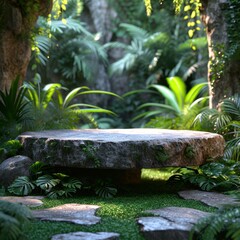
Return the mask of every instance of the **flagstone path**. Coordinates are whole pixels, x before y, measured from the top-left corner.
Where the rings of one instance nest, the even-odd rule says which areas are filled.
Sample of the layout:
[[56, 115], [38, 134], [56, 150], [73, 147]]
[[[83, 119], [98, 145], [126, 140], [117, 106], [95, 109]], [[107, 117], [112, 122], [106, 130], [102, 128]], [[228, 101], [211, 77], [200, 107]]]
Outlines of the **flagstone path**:
[[[195, 209], [179, 207], [165, 207], [167, 208], [155, 209], [150, 209], [145, 212], [155, 215], [150, 217], [141, 217], [136, 220], [139, 225], [139, 229], [146, 240], [187, 240], [188, 238], [191, 227], [201, 218], [209, 215], [210, 213], [200, 211]], [[36, 210], [32, 210], [34, 216], [38, 219], [42, 220], [71, 222], [75, 224], [88, 225], [98, 224], [102, 218], [95, 216], [96, 212], [100, 207], [96, 205], [76, 204], [71, 204], [66, 204], [51, 208]], [[195, 190], [191, 190], [187, 191], [182, 191], [177, 194], [185, 199], [192, 199], [200, 201], [207, 205], [219, 208], [223, 204], [233, 204], [237, 202], [231, 197], [223, 194], [212, 192], [207, 192]], [[65, 233], [52, 236], [52, 240], [115, 240], [120, 239], [119, 233], [101, 232], [96, 233], [84, 232], [75, 232], [73, 233]], [[19, 203], [32, 207], [39, 205], [43, 197], [14, 197], [10, 196], [8, 197], [0, 197], [0, 200], [2, 200]]]

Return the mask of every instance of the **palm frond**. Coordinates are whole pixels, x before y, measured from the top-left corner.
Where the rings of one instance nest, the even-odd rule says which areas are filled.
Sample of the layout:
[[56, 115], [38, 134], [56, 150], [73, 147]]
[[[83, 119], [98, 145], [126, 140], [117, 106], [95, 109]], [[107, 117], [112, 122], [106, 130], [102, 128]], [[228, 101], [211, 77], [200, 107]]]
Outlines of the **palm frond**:
[[229, 239], [228, 237], [232, 237], [230, 239], [237, 240], [238, 240], [240, 236], [238, 233], [240, 233], [239, 231], [236, 232], [239, 228], [240, 209], [239, 206], [228, 206], [230, 207], [225, 207], [219, 210], [214, 214], [210, 215], [210, 216], [200, 220], [193, 228], [191, 231], [189, 240], [195, 239], [198, 240], [203, 240], [207, 239], [211, 240], [220, 239]]
[[240, 95], [238, 94], [236, 95], [234, 95], [234, 96], [224, 100], [223, 101], [221, 105], [221, 109], [228, 114], [231, 115], [234, 120], [240, 120]]
[[121, 27], [128, 32], [131, 37], [135, 39], [141, 40], [149, 36], [149, 35], [145, 29], [144, 31], [144, 29], [134, 25], [125, 23], [121, 23], [120, 26]]
[[[19, 239], [22, 234], [22, 230], [20, 228], [20, 224], [18, 220], [13, 217], [6, 214], [1, 211], [0, 212], [0, 239], [7, 240], [15, 240]], [[6, 207], [10, 207], [8, 206], [6, 205]], [[1, 201], [0, 203], [1, 205]]]

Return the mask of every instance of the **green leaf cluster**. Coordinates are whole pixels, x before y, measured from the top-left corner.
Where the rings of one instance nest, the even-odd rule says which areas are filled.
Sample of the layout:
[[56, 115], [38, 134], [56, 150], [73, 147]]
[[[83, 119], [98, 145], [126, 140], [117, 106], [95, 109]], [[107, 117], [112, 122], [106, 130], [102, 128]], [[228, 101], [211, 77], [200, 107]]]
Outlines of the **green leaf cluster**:
[[240, 95], [238, 94], [233, 96], [225, 99], [219, 103], [219, 109], [207, 109], [198, 114], [194, 122], [194, 125], [202, 130], [219, 133], [222, 134], [227, 142], [225, 151], [224, 158], [227, 159], [238, 161], [240, 160], [240, 153], [239, 149], [240, 137]]
[[43, 192], [46, 196], [50, 198], [69, 197], [76, 193], [76, 192], [82, 188], [82, 183], [79, 179], [73, 178], [65, 174], [61, 173], [50, 173], [49, 171], [50, 169], [44, 164], [40, 162], [35, 162], [30, 168], [32, 174], [30, 177], [24, 176], [19, 177], [8, 187], [8, 191], [13, 194], [23, 196], [31, 194], [34, 191]]
[[0, 200], [0, 239], [5, 240], [21, 240], [26, 239], [26, 237], [23, 233], [23, 229], [25, 225], [29, 222], [29, 220], [33, 218], [31, 212], [26, 206], [14, 203], [12, 203]]
[[[166, 127], [165, 123], [169, 124], [174, 123], [171, 121], [177, 121], [177, 118], [182, 119], [190, 115], [191, 110], [194, 114], [194, 118], [196, 116], [195, 110], [201, 111], [199, 110], [204, 107], [207, 101], [207, 97], [205, 96], [199, 97], [203, 91], [205, 87], [206, 90], [207, 83], [203, 82], [195, 85], [187, 92], [187, 87], [184, 81], [179, 77], [171, 77], [166, 79], [169, 87], [163, 85], [159, 85], [155, 84], [149, 85], [147, 90], [138, 90], [127, 93], [125, 96], [128, 96], [132, 94], [144, 93], [148, 93], [155, 94], [159, 95], [159, 102], [151, 102], [145, 103], [139, 106], [137, 110], [150, 109], [139, 114], [133, 120], [153, 118], [155, 116], [159, 116], [155, 119], [154, 119], [147, 124], [148, 127]], [[167, 119], [170, 121], [167, 123]], [[175, 128], [180, 128], [176, 126]]]
[[78, 87], [72, 90], [68, 93], [63, 93], [69, 89], [63, 87], [60, 83], [52, 83], [45, 85], [42, 89], [41, 84], [41, 78], [38, 73], [35, 78], [35, 83], [24, 83], [23, 87], [26, 91], [26, 99], [30, 106], [32, 115], [34, 118], [30, 127], [35, 130], [52, 129], [75, 128], [79, 128], [83, 124], [89, 123], [88, 124], [93, 127], [97, 127], [97, 124], [91, 114], [106, 114], [115, 115], [112, 111], [93, 105], [81, 102], [79, 102], [81, 96], [85, 95], [94, 94], [102, 94], [111, 96], [116, 97], [120, 97], [112, 92], [97, 90], [90, 90], [87, 86]]
[[9, 90], [5, 89], [5, 91], [0, 89], [0, 127], [1, 125], [0, 132], [0, 142], [5, 142], [12, 138], [14, 139], [29, 122], [32, 119], [28, 108], [28, 103], [25, 99], [25, 95], [26, 91], [24, 88], [19, 88], [19, 76], [14, 80], [13, 80]]
[[5, 142], [2, 144], [0, 144], [0, 162], [5, 159], [10, 157], [15, 156], [22, 147], [22, 146], [19, 140], [10, 140], [6, 142]]
[[38, 161], [29, 167], [31, 173], [30, 177], [26, 176], [21, 176], [14, 180], [14, 182], [6, 189], [11, 193], [15, 195], [22, 196], [31, 195], [29, 194], [34, 193], [43, 194], [52, 199], [61, 198], [66, 198], [71, 197], [81, 191], [90, 190], [100, 197], [107, 198], [113, 197], [117, 194], [117, 190], [115, 186], [108, 180], [94, 179], [93, 183], [83, 182], [80, 177], [76, 178], [61, 172], [55, 172], [54, 168], [44, 164], [44, 163]]
[[[224, 239], [239, 240], [240, 238], [240, 221], [239, 223], [240, 215], [240, 209], [239, 204], [235, 204], [237, 205], [224, 206], [221, 208], [216, 212], [208, 217], [201, 219], [191, 230], [189, 239], [192, 240], [194, 239], [199, 240], [203, 240], [207, 239], [209, 240]], [[239, 198], [238, 196], [238, 200], [239, 202]]]
[[234, 162], [220, 161], [218, 162], [213, 162], [205, 164], [195, 169], [188, 168], [186, 173], [186, 170], [180, 169], [179, 171], [182, 175], [183, 180], [199, 187], [203, 190], [208, 191], [214, 190], [217, 191], [227, 191], [240, 188], [240, 166], [239, 162]]

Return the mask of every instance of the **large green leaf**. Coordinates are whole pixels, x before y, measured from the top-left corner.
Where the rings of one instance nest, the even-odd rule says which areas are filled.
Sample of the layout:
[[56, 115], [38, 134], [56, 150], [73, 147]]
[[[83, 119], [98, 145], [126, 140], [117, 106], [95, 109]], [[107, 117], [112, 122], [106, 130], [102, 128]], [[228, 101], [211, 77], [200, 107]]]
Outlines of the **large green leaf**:
[[8, 191], [11, 193], [18, 195], [29, 195], [35, 188], [35, 186], [30, 180], [27, 176], [21, 176], [14, 180], [14, 182], [8, 187]]
[[47, 192], [50, 192], [52, 188], [56, 186], [60, 183], [60, 179], [54, 178], [53, 176], [49, 175], [42, 175], [44, 176], [40, 176], [36, 181], [36, 185], [39, 186], [39, 187]]
[[160, 85], [152, 84], [154, 85], [150, 85], [149, 88], [153, 88], [157, 90], [160, 94], [162, 94], [166, 101], [167, 102], [165, 103], [170, 105], [175, 109], [176, 113], [180, 114], [181, 112], [181, 110], [179, 106], [173, 91], [172, 91], [168, 88], [164, 86]]
[[61, 89], [61, 84], [55, 83], [51, 83], [53, 84], [47, 84], [43, 89], [42, 105], [43, 109], [46, 109], [48, 105], [51, 101], [54, 93], [55, 93], [57, 89]]
[[201, 90], [206, 86], [207, 86], [207, 83], [202, 83], [198, 84], [192, 87], [187, 94], [185, 100], [185, 104], [187, 105], [191, 105], [199, 94], [200, 94]]
[[174, 93], [178, 103], [179, 108], [182, 110], [183, 110], [184, 106], [184, 101], [186, 94], [186, 85], [183, 80], [179, 77], [171, 77], [166, 79], [168, 83], [170, 88], [173, 92]]
[[69, 107], [69, 105], [72, 100], [73, 99], [78, 95], [81, 90], [88, 90], [89, 88], [85, 86], [81, 86], [83, 87], [79, 87], [74, 89], [69, 93], [67, 95], [64, 100], [63, 104], [63, 108], [65, 108]]

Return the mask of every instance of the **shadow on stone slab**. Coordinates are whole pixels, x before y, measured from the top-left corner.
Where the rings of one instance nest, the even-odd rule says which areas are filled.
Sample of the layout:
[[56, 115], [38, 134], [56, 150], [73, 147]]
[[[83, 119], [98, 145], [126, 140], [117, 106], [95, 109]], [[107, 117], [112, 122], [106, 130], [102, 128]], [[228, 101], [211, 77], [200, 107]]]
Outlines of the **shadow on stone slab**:
[[100, 221], [100, 217], [95, 217], [95, 213], [99, 206], [95, 205], [73, 204], [66, 204], [47, 209], [40, 210], [36, 210], [32, 211], [35, 218], [46, 221], [54, 221], [69, 222], [77, 224], [86, 225], [92, 225], [97, 223]]
[[55, 235], [50, 239], [53, 240], [118, 240], [119, 238], [119, 234], [116, 233], [104, 232], [91, 233], [87, 232], [70, 232], [72, 233], [63, 234], [59, 234]]
[[44, 198], [45, 197], [39, 196], [26, 196], [22, 197], [8, 196], [2, 196], [4, 197], [0, 197], [0, 200], [6, 201], [8, 202], [17, 203], [25, 205], [29, 207], [37, 207], [43, 205], [43, 202], [40, 200]]
[[138, 223], [141, 227], [141, 231], [143, 235], [146, 239], [153, 240], [187, 240], [189, 236], [189, 233], [194, 224], [201, 218], [205, 217], [210, 214], [199, 210], [189, 208], [171, 207], [164, 208], [155, 210], [149, 210], [145, 212], [151, 213], [157, 216], [155, 217], [142, 217], [137, 220]]
[[186, 199], [196, 200], [200, 201], [205, 204], [209, 206], [219, 208], [223, 205], [233, 204], [237, 204], [236, 200], [232, 197], [221, 193], [214, 192], [210, 192], [195, 190], [184, 190], [186, 191], [182, 191], [178, 192], [178, 195], [183, 198]]

